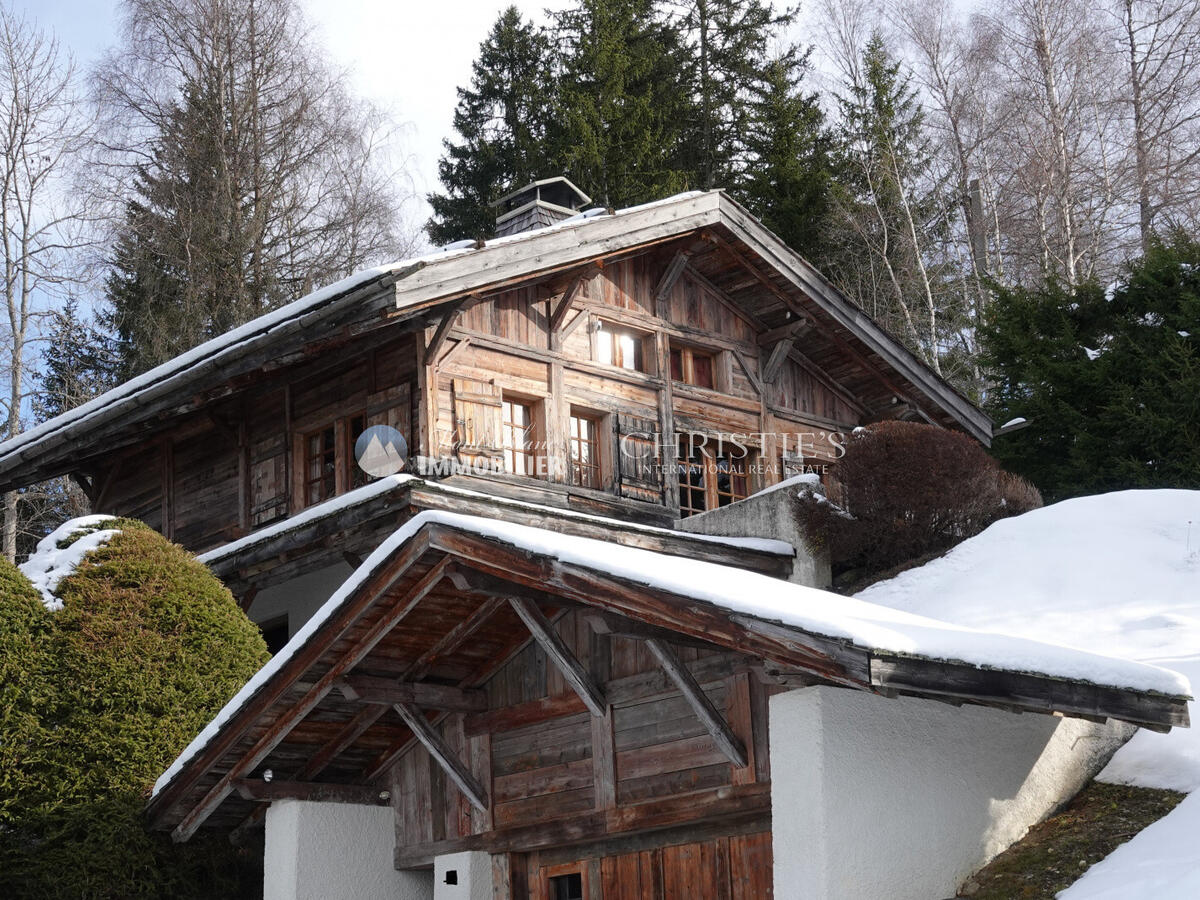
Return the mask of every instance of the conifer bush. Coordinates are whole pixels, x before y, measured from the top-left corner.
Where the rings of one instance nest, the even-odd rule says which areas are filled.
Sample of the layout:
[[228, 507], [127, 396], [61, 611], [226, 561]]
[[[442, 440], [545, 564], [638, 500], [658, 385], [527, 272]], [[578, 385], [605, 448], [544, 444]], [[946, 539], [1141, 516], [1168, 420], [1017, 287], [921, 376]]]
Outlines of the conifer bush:
[[828, 549], [835, 575], [849, 573], [857, 580], [944, 550], [976, 534], [996, 520], [1042, 506], [1040, 494], [1027, 480], [1003, 471], [978, 442], [961, 433], [922, 424], [888, 421], [857, 430], [847, 439], [845, 456], [837, 463], [836, 475], [841, 487], [839, 506], [813, 494], [800, 499], [799, 516], [809, 542]]
[[11, 565], [0, 565], [0, 841], [0, 896], [49, 898], [204, 897], [250, 896], [261, 891], [261, 857], [251, 849], [236, 851], [223, 837], [197, 838], [176, 847], [167, 836], [148, 832], [141, 814], [148, 792], [158, 775], [269, 656], [260, 634], [224, 587], [200, 562], [138, 521], [117, 519], [102, 526], [121, 530], [57, 586], [63, 609], [49, 612], [26, 578]]

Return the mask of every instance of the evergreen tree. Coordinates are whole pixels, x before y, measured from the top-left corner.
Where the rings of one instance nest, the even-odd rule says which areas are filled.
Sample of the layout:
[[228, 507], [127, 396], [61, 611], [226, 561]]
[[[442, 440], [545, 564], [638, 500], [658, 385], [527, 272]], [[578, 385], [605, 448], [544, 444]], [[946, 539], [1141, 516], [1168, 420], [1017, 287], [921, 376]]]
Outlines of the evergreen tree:
[[998, 376], [989, 409], [998, 422], [1019, 416], [1029, 420], [1028, 427], [997, 439], [993, 452], [1010, 468], [1030, 478], [1051, 499], [1136, 487], [1200, 488], [1200, 244], [1182, 236], [1152, 243], [1145, 257], [1131, 264], [1123, 281], [1106, 293], [1095, 283], [1071, 291], [1055, 285], [1036, 290], [1000, 290], [994, 299], [982, 334], [987, 363]]
[[542, 29], [523, 19], [514, 5], [502, 11], [473, 63], [470, 87], [458, 89], [458, 103], [453, 120], [457, 139], [443, 141], [445, 152], [439, 163], [439, 177], [445, 193], [434, 193], [427, 197], [434, 213], [426, 228], [431, 240], [440, 245], [460, 239], [490, 237], [494, 230], [495, 211], [489, 205], [508, 191], [561, 170], [551, 157], [554, 140], [554, 98], [556, 66], [551, 40]]
[[792, 248], [820, 266], [827, 254], [832, 170], [832, 142], [816, 95], [805, 93], [800, 83], [805, 69], [803, 63], [783, 56], [770, 63], [755, 91], [746, 142], [749, 159], [746, 173], [733, 192], [760, 220]]
[[683, 74], [692, 97], [692, 115], [684, 135], [686, 164], [692, 169], [695, 186], [705, 189], [717, 187], [733, 188], [748, 169], [746, 138], [755, 110], [755, 95], [761, 95], [772, 81], [779, 87], [777, 69], [782, 66], [789, 81], [793, 71], [802, 61], [794, 47], [772, 59], [769, 47], [795, 19], [795, 9], [778, 12], [765, 0], [685, 0], [678, 4], [678, 25], [692, 60]]
[[558, 115], [565, 128], [557, 151], [574, 181], [606, 206], [618, 207], [651, 201], [697, 185], [687, 170], [682, 144], [685, 123], [694, 119], [687, 81], [687, 53], [679, 35], [652, 0], [583, 0], [575, 7], [556, 14], [559, 47], [564, 59]]
[[79, 314], [78, 300], [71, 298], [62, 309], [52, 312], [52, 323], [43, 353], [39, 389], [33, 403], [33, 410], [39, 422], [43, 422], [91, 400], [117, 383], [117, 359], [113, 339]]

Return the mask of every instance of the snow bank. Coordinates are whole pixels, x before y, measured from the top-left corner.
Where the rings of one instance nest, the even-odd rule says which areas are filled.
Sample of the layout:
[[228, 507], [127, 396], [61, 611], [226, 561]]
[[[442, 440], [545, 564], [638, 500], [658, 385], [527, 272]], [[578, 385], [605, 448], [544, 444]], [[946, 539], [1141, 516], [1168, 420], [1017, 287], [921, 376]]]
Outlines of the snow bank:
[[[104, 545], [114, 536], [121, 532], [117, 529], [103, 529], [98, 527], [108, 521], [113, 521], [114, 517], [106, 515], [89, 515], [67, 521], [38, 543], [34, 552], [19, 568], [39, 592], [47, 609], [54, 611], [62, 609], [62, 600], [54, 594], [60, 581], [74, 572], [87, 553]], [[67, 546], [60, 548], [59, 544], [80, 532], [88, 532]]]
[[1060, 900], [1131, 900], [1135, 898], [1153, 898], [1157, 900], [1194, 900], [1200, 896], [1200, 865], [1195, 837], [1200, 833], [1200, 794], [1188, 797], [1167, 816], [1146, 828], [1103, 860], [1093, 866], [1073, 885], [1057, 895]]
[[811, 633], [848, 641], [867, 650], [918, 656], [1167, 693], [1187, 693], [1190, 687], [1184, 678], [1168, 670], [1017, 637], [992, 634], [857, 600], [735, 568], [497, 520], [437, 511], [423, 511], [395, 531], [362, 564], [275, 657], [270, 660], [216, 716], [155, 783], [154, 793], [161, 791], [263, 685], [294, 655], [372, 573], [424, 525], [438, 523], [501, 541], [525, 550], [723, 607], [731, 612], [798, 628]]
[[[998, 523], [934, 561], [862, 591], [858, 598], [967, 625], [1026, 637], [1050, 638], [1075, 647], [1163, 665], [1200, 684], [1200, 491], [1148, 490], [1120, 492], [1066, 501]], [[1093, 868], [1061, 896], [1065, 900], [1114, 900], [1135, 897], [1200, 898], [1200, 851], [1194, 837], [1200, 830], [1200, 798], [1193, 797]], [[1100, 775], [1099, 780], [1191, 792], [1200, 789], [1200, 717], [1194, 702], [1190, 710], [1194, 727], [1163, 734], [1141, 730], [1122, 748]]]

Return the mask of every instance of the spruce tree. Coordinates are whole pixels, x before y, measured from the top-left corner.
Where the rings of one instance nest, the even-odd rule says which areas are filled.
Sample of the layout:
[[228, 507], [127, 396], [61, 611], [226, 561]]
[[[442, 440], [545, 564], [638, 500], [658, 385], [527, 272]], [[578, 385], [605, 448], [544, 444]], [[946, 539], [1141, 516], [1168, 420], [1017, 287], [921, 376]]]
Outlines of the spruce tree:
[[573, 180], [605, 206], [619, 207], [651, 201], [697, 185], [687, 168], [681, 141], [687, 122], [694, 118], [687, 80], [687, 52], [678, 34], [653, 0], [582, 0], [577, 6], [556, 14], [558, 40], [564, 68], [559, 95], [559, 117], [565, 127], [557, 149]]
[[495, 210], [489, 205], [508, 191], [562, 170], [552, 157], [556, 63], [551, 41], [543, 29], [523, 19], [514, 5], [501, 12], [473, 64], [470, 87], [458, 88], [458, 103], [454, 116], [455, 139], [444, 140], [444, 153], [439, 163], [439, 177], [444, 191], [427, 196], [434, 213], [426, 228], [431, 240], [440, 245], [460, 239], [490, 237], [494, 230]]
[[1009, 468], [1027, 476], [1052, 500], [1096, 492], [1143, 487], [1200, 488], [1200, 245], [1184, 235], [1166, 241], [1154, 240], [1145, 256], [1129, 265], [1123, 279], [1106, 292], [1093, 282], [1071, 291], [1056, 285], [1030, 290], [999, 290], [991, 305], [982, 335], [986, 363], [997, 376], [989, 410], [998, 422], [1019, 416], [1029, 420], [1028, 427], [996, 439], [993, 451]]
[[788, 245], [819, 266], [827, 255], [832, 171], [832, 140], [816, 95], [804, 92], [801, 82], [805, 69], [804, 58], [780, 57], [770, 63], [755, 90], [746, 140], [748, 158], [747, 171], [734, 190], [734, 195]]
[[677, 23], [691, 59], [683, 74], [692, 98], [691, 117], [683, 137], [687, 163], [694, 172], [694, 185], [703, 189], [718, 187], [732, 188], [748, 169], [746, 138], [754, 115], [755, 97], [763, 93], [779, 65], [791, 69], [800, 61], [794, 47], [773, 59], [769, 50], [796, 18], [794, 8], [776, 12], [771, 3], [760, 0], [685, 0], [677, 5]]

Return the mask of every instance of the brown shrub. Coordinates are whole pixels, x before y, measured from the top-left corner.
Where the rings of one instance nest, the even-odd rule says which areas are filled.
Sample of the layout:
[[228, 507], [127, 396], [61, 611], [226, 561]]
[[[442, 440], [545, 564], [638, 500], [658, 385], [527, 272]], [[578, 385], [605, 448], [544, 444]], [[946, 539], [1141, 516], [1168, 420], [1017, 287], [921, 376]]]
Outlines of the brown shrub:
[[979, 532], [998, 519], [1041, 506], [1041, 495], [1026, 480], [1002, 471], [980, 444], [963, 434], [928, 425], [889, 421], [858, 430], [847, 439], [845, 454], [836, 467], [842, 502], [841, 508], [809, 496], [799, 506], [802, 525], [810, 542], [829, 549], [835, 574], [853, 571], [859, 576], [879, 572], [920, 557], [942, 551]]

